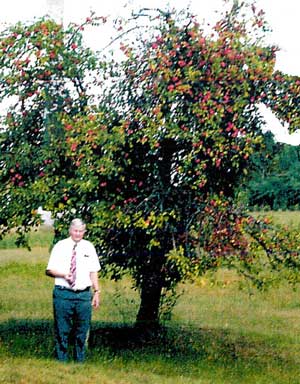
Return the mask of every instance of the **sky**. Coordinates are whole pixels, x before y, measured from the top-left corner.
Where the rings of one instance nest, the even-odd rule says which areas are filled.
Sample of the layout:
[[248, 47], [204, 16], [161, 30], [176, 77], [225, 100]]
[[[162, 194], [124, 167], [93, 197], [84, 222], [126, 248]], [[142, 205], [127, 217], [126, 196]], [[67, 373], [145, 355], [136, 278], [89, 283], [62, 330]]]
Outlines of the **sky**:
[[[179, 10], [188, 7], [200, 20], [204, 19], [208, 22], [213, 22], [216, 18], [216, 11], [224, 7], [224, 0], [126, 0], [64, 0], [64, 23], [84, 21], [87, 16], [93, 11], [99, 16], [106, 15], [116, 16], [126, 14], [132, 6], [137, 9], [146, 7], [153, 8], [157, 7], [164, 8], [168, 5]], [[265, 11], [267, 20], [272, 29], [272, 33], [270, 36], [270, 42], [279, 46], [281, 50], [277, 57], [277, 61], [276, 68], [281, 70], [286, 73], [300, 76], [300, 46], [299, 42], [300, 28], [299, 18], [300, 10], [300, 0], [256, 0], [257, 7], [261, 8]], [[2, 0], [3, 4], [1, 8], [0, 19], [0, 26], [4, 23], [13, 23], [19, 21], [30, 21], [37, 17], [43, 16], [49, 12], [48, 4], [48, 0]], [[287, 126], [283, 127], [270, 111], [263, 109], [267, 127], [271, 127], [277, 141], [284, 142], [295, 145], [300, 145], [300, 132], [292, 135], [288, 135]], [[109, 31], [107, 36], [102, 36], [103, 40], [109, 42]], [[90, 40], [91, 46], [96, 43], [91, 35]]]

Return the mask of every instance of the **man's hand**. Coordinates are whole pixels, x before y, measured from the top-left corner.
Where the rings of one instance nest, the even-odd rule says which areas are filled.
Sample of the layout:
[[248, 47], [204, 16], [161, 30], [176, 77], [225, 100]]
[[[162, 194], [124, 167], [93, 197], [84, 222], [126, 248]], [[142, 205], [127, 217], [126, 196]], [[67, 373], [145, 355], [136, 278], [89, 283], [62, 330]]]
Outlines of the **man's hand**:
[[70, 284], [72, 281], [72, 274], [70, 273], [66, 275], [65, 274], [64, 279]]
[[94, 292], [93, 296], [92, 303], [93, 308], [97, 309], [100, 305], [100, 301], [99, 292]]

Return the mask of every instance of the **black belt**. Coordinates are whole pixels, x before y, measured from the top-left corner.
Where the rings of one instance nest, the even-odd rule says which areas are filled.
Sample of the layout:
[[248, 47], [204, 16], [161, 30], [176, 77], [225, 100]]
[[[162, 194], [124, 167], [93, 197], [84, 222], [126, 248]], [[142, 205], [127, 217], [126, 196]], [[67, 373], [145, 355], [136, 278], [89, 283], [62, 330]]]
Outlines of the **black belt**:
[[57, 285], [55, 285], [55, 288], [62, 290], [65, 290], [70, 291], [75, 293], [79, 293], [87, 291], [89, 291], [91, 287], [89, 286], [83, 289], [74, 289], [63, 286]]

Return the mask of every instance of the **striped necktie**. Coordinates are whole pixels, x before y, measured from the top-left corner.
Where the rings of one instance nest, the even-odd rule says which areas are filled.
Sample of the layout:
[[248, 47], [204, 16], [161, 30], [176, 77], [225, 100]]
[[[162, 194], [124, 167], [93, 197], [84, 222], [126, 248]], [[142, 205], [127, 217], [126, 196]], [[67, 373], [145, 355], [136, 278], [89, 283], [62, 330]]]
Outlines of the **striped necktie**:
[[75, 243], [72, 251], [71, 264], [70, 269], [70, 273], [72, 276], [70, 283], [71, 287], [73, 288], [75, 286], [76, 276], [76, 251], [77, 243]]

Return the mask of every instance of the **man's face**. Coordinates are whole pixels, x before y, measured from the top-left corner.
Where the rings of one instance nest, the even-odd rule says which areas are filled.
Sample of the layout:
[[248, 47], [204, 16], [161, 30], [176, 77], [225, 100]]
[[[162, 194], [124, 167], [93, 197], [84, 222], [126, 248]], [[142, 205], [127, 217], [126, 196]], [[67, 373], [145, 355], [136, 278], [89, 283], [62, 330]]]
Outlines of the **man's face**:
[[85, 231], [85, 227], [83, 226], [71, 226], [70, 230], [69, 232], [71, 237], [73, 241], [78, 242], [83, 238]]

